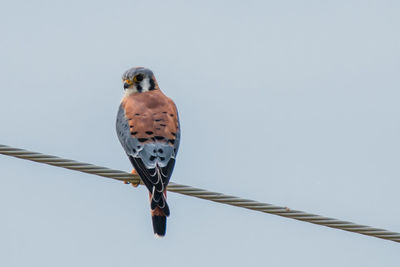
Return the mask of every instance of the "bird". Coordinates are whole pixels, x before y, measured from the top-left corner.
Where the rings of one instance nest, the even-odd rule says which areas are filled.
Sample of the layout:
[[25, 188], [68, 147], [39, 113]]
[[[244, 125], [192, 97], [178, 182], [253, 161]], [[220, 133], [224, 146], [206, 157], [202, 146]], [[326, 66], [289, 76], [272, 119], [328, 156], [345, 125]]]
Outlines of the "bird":
[[116, 129], [118, 138], [130, 161], [134, 168], [132, 172], [133, 174], [137, 173], [149, 191], [150, 207], [152, 219], [153, 230], [156, 237], [164, 237], [166, 232], [167, 217], [171, 214], [167, 201], [166, 189], [174, 169], [176, 156], [178, 152], [180, 140], [180, 125], [177, 108], [174, 102], [160, 90], [156, 79], [153, 73], [150, 69], [142, 67], [133, 67], [124, 72], [122, 76], [124, 95], [122, 99], [118, 110], [116, 122]]

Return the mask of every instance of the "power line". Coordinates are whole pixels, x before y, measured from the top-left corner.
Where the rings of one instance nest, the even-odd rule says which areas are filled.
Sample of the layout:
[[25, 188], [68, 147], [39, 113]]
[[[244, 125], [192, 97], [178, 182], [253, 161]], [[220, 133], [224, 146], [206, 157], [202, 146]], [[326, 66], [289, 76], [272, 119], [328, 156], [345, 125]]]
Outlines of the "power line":
[[[241, 198], [220, 193], [178, 184], [171, 182], [168, 186], [167, 190], [173, 192], [221, 203], [253, 210], [261, 212], [273, 214], [289, 218], [338, 229], [389, 240], [400, 243], [400, 233], [358, 224], [296, 210], [293, 210], [288, 208]], [[87, 173], [114, 179], [121, 181], [127, 181], [137, 185], [141, 183], [140, 177], [129, 173], [90, 164], [39, 153], [2, 145], [0, 145], [0, 154], [6, 155], [37, 162]]]

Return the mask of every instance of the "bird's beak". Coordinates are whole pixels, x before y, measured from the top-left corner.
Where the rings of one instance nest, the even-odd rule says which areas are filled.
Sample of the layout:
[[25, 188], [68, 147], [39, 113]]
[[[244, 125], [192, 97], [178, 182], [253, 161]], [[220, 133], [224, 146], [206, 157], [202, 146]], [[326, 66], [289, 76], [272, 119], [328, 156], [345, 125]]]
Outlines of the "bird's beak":
[[124, 80], [124, 89], [125, 89], [129, 88], [132, 84], [132, 81], [128, 80]]

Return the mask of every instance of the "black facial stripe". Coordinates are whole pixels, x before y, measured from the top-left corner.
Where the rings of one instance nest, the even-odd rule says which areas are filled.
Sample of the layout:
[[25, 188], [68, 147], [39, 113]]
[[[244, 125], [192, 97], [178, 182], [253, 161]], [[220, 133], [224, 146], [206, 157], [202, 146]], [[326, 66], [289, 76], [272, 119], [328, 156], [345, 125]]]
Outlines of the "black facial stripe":
[[153, 79], [151, 77], [150, 79], [149, 83], [150, 81], [150, 86], [149, 91], [156, 89], [155, 88], [155, 83]]
[[141, 85], [139, 84], [138, 83], [136, 87], [138, 92], [141, 93], [143, 89]]

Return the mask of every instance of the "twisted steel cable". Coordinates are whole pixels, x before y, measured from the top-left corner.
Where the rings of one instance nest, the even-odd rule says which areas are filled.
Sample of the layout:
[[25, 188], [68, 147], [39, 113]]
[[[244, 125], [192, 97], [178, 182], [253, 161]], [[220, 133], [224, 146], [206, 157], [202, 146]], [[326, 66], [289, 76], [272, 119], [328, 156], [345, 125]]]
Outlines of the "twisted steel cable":
[[[178, 184], [171, 182], [167, 189], [169, 191], [216, 202], [272, 214], [333, 228], [389, 240], [400, 243], [400, 233], [358, 224], [318, 215], [274, 205], [241, 198], [216, 192], [211, 192], [206, 190]], [[61, 158], [11, 147], [0, 144], [0, 154], [6, 155], [37, 162], [91, 174], [114, 179], [121, 181], [129, 182], [135, 185], [142, 184], [139, 176], [124, 172], [90, 164]]]

